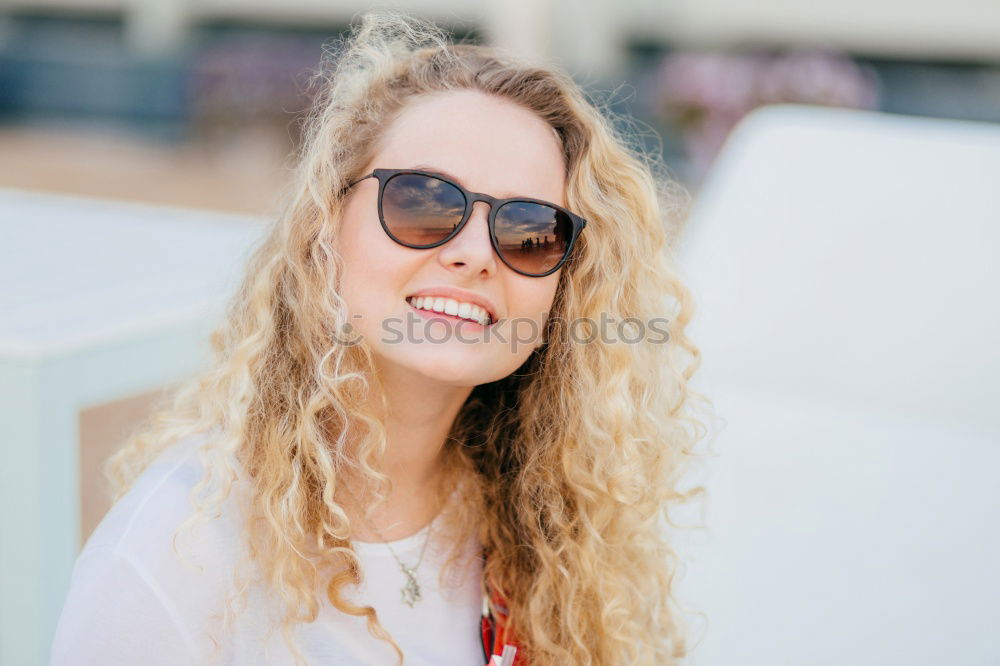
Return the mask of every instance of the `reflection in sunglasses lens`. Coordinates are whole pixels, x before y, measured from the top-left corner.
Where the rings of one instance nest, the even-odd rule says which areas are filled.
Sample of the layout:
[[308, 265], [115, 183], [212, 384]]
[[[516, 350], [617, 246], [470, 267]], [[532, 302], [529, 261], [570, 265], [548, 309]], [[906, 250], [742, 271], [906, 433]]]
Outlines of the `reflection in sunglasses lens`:
[[528, 273], [537, 274], [545, 273], [557, 265], [566, 253], [572, 230], [572, 223], [568, 216], [553, 207], [535, 203], [515, 201], [502, 206], [496, 216], [496, 234], [504, 258], [518, 269]]
[[393, 177], [387, 182], [383, 193], [382, 204], [384, 220], [392, 235], [398, 240], [411, 245], [432, 245], [442, 240], [450, 234], [461, 220], [465, 209], [465, 197], [459, 189], [441, 179], [415, 174], [402, 174]]

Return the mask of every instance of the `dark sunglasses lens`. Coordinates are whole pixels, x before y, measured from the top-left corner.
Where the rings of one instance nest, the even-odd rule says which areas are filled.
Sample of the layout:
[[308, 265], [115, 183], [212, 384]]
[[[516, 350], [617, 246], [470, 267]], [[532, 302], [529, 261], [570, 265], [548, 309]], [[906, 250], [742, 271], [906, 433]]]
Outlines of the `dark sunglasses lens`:
[[466, 204], [464, 194], [453, 185], [433, 177], [416, 174], [401, 174], [392, 177], [385, 185], [382, 200], [383, 219], [392, 236], [400, 242], [415, 246], [429, 246], [439, 242], [448, 236], [462, 219]]
[[573, 226], [570, 218], [564, 213], [550, 206], [535, 203], [515, 201], [502, 206], [496, 213], [496, 235], [504, 258], [510, 265], [528, 274], [539, 275], [547, 272], [555, 267], [565, 255], [571, 239]]

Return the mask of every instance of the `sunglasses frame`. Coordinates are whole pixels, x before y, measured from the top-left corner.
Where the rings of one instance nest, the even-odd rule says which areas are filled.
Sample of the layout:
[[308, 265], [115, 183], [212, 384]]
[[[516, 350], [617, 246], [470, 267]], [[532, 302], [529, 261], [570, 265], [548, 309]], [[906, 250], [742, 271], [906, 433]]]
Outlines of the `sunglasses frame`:
[[[568, 260], [578, 237], [588, 223], [585, 219], [558, 205], [544, 200], [527, 197], [496, 198], [484, 193], [471, 192], [452, 179], [440, 173], [413, 169], [376, 169], [344, 187], [341, 194], [367, 178], [375, 177], [379, 183], [377, 203], [379, 221], [384, 231], [391, 239], [399, 244], [412, 249], [429, 249], [445, 244], [460, 233], [471, 216], [475, 203], [479, 201], [486, 202], [490, 209], [488, 224], [491, 242], [495, 252], [504, 264], [519, 274], [531, 277], [544, 277], [560, 269]], [[393, 177], [405, 174], [413, 174], [431, 177], [451, 185], [461, 192], [466, 203], [462, 218], [453, 231], [442, 240], [428, 245], [416, 245], [404, 242], [393, 235], [385, 221], [383, 210], [383, 195], [386, 185]], [[498, 209], [511, 202], [527, 202], [548, 206], [566, 215], [573, 225], [571, 235], [564, 255], [554, 267], [543, 273], [529, 273], [515, 267], [505, 258], [499, 248], [499, 243], [495, 231], [495, 219]]]

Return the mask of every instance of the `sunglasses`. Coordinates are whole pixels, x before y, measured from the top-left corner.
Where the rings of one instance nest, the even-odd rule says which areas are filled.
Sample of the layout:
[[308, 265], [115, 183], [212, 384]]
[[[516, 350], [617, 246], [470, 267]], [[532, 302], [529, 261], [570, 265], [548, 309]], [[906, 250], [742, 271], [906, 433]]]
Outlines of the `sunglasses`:
[[459, 234], [470, 217], [475, 202], [484, 200], [490, 207], [488, 223], [492, 245], [502, 261], [517, 273], [532, 277], [542, 277], [553, 273], [567, 261], [577, 238], [587, 224], [584, 219], [560, 206], [543, 200], [521, 197], [500, 199], [481, 193], [470, 192], [448, 177], [432, 172], [409, 169], [374, 169], [371, 173], [347, 185], [341, 193], [368, 178], [374, 177], [379, 181], [378, 214], [382, 228], [390, 238], [401, 245], [416, 249], [428, 249], [444, 244]]

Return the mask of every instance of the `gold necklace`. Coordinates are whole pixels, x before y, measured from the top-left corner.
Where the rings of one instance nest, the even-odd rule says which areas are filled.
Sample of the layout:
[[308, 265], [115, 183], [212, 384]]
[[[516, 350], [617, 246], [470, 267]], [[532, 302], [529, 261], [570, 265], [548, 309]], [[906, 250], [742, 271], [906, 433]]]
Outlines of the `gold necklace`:
[[[422, 591], [416, 577], [416, 572], [421, 563], [428, 544], [431, 539], [432, 532], [431, 528], [443, 512], [448, 503], [447, 500], [442, 507], [436, 512], [435, 516], [427, 526], [427, 535], [416, 564], [411, 567], [406, 566], [399, 557], [379, 529], [370, 523], [366, 516], [362, 512], [361, 517], [365, 524], [377, 534], [390, 551], [406, 578], [406, 582], [401, 589], [401, 601], [411, 607], [422, 598]], [[449, 497], [449, 501], [458, 492], [457, 487]]]

